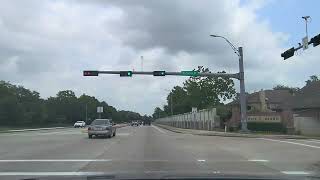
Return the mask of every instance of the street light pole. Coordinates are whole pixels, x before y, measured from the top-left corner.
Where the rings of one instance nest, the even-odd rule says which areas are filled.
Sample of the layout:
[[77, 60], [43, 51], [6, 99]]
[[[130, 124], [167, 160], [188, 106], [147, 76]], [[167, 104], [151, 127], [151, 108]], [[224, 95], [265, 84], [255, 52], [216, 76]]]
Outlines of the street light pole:
[[239, 47], [238, 50], [240, 56], [239, 57], [239, 71], [240, 75], [239, 79], [240, 83], [240, 103], [241, 121], [241, 130], [245, 132], [248, 131], [247, 126], [247, 113], [246, 96], [245, 91], [244, 74], [243, 56], [243, 48], [241, 47]]
[[223, 38], [230, 46], [238, 56], [239, 58], [239, 77], [237, 78], [240, 82], [240, 110], [241, 120], [240, 118], [241, 124], [241, 131], [244, 132], [248, 132], [247, 125], [247, 113], [246, 96], [245, 91], [244, 74], [243, 55], [243, 49], [242, 47], [238, 47], [238, 49], [226, 38], [222, 36], [216, 35], [209, 35], [213, 37]]

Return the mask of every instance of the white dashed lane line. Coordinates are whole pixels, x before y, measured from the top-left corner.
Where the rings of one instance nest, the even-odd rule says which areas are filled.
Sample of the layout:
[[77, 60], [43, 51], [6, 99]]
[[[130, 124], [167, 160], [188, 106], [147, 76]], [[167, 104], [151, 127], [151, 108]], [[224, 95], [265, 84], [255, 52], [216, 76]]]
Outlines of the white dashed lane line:
[[269, 162], [269, 160], [259, 159], [250, 159], [247, 161], [252, 162]]
[[312, 172], [300, 171], [281, 171], [281, 173], [289, 175], [310, 175], [311, 173]]

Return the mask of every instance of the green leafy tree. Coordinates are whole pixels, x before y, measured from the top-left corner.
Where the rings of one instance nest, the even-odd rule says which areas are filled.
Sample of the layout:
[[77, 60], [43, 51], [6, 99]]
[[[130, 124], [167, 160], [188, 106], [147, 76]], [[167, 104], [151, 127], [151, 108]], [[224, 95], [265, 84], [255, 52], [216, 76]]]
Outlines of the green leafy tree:
[[314, 75], [310, 76], [310, 79], [304, 82], [306, 82], [306, 85], [309, 85], [310, 83], [320, 81], [319, 77], [317, 75]]
[[165, 117], [166, 115], [165, 110], [164, 112], [161, 108], [157, 107], [154, 109], [154, 112], [152, 116], [154, 119], [161, 118], [161, 117]]
[[289, 90], [290, 93], [295, 93], [299, 91], [301, 89], [297, 87], [291, 87], [284, 85], [278, 85], [274, 87], [273, 86], [273, 90]]
[[[184, 82], [183, 87], [177, 86], [174, 87], [167, 97], [167, 105], [164, 106], [164, 110], [167, 115], [171, 114], [171, 107], [172, 105], [175, 114], [179, 114], [183, 113], [190, 112], [192, 107], [197, 107], [198, 109], [202, 109], [212, 107], [219, 105], [224, 101], [231, 99], [235, 96], [236, 92], [235, 93], [234, 83], [232, 79], [225, 77], [192, 77]], [[209, 69], [200, 65], [196, 71], [206, 73], [210, 73]], [[171, 105], [171, 96], [173, 103]], [[225, 73], [224, 71], [217, 73]]]

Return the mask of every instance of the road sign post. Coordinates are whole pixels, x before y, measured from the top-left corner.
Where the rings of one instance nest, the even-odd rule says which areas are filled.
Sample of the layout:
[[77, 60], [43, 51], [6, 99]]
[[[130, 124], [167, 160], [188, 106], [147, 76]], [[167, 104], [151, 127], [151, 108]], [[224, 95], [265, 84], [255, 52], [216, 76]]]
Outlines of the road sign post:
[[103, 113], [103, 107], [97, 107], [97, 112], [99, 115], [99, 119], [101, 119], [101, 113]]

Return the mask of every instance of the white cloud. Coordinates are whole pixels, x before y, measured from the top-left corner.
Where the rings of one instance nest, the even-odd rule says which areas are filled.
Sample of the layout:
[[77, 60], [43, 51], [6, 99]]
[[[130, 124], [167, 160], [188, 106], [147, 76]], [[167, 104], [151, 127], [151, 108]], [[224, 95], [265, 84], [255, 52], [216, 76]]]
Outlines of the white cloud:
[[155, 106], [162, 106], [165, 102], [167, 92], [163, 89], [169, 89], [176, 85], [181, 85], [186, 78], [180, 77], [157, 77], [135, 76], [131, 78], [120, 78], [116, 75], [93, 77], [82, 77], [82, 70], [88, 69], [109, 70], [122, 70], [131, 69], [140, 70], [140, 56], [144, 56], [144, 70], [166, 70], [171, 71], [190, 70], [200, 65], [208, 66], [213, 72], [223, 70], [234, 73], [238, 71], [237, 57], [223, 40], [209, 37], [210, 33], [224, 35], [237, 45], [244, 47], [246, 78], [246, 86], [248, 91], [271, 87], [279, 83], [295, 86], [301, 86], [309, 75], [318, 73], [316, 63], [320, 52], [312, 48], [302, 54], [287, 61], [281, 60], [280, 53], [284, 50], [282, 46], [287, 39], [289, 35], [281, 32], [273, 32], [267, 19], [257, 18], [256, 13], [265, 5], [265, 1], [249, 1], [242, 5], [239, 1], [168, 1], [146, 1], [142, 0], [132, 1], [29, 1], [9, 1], [1, 1], [0, 12], [0, 71], [1, 79], [26, 86], [28, 88], [39, 91], [43, 97], [54, 96], [59, 90], [68, 89], [74, 90], [77, 95], [85, 93], [95, 96], [120, 109], [126, 109], [151, 114]]

